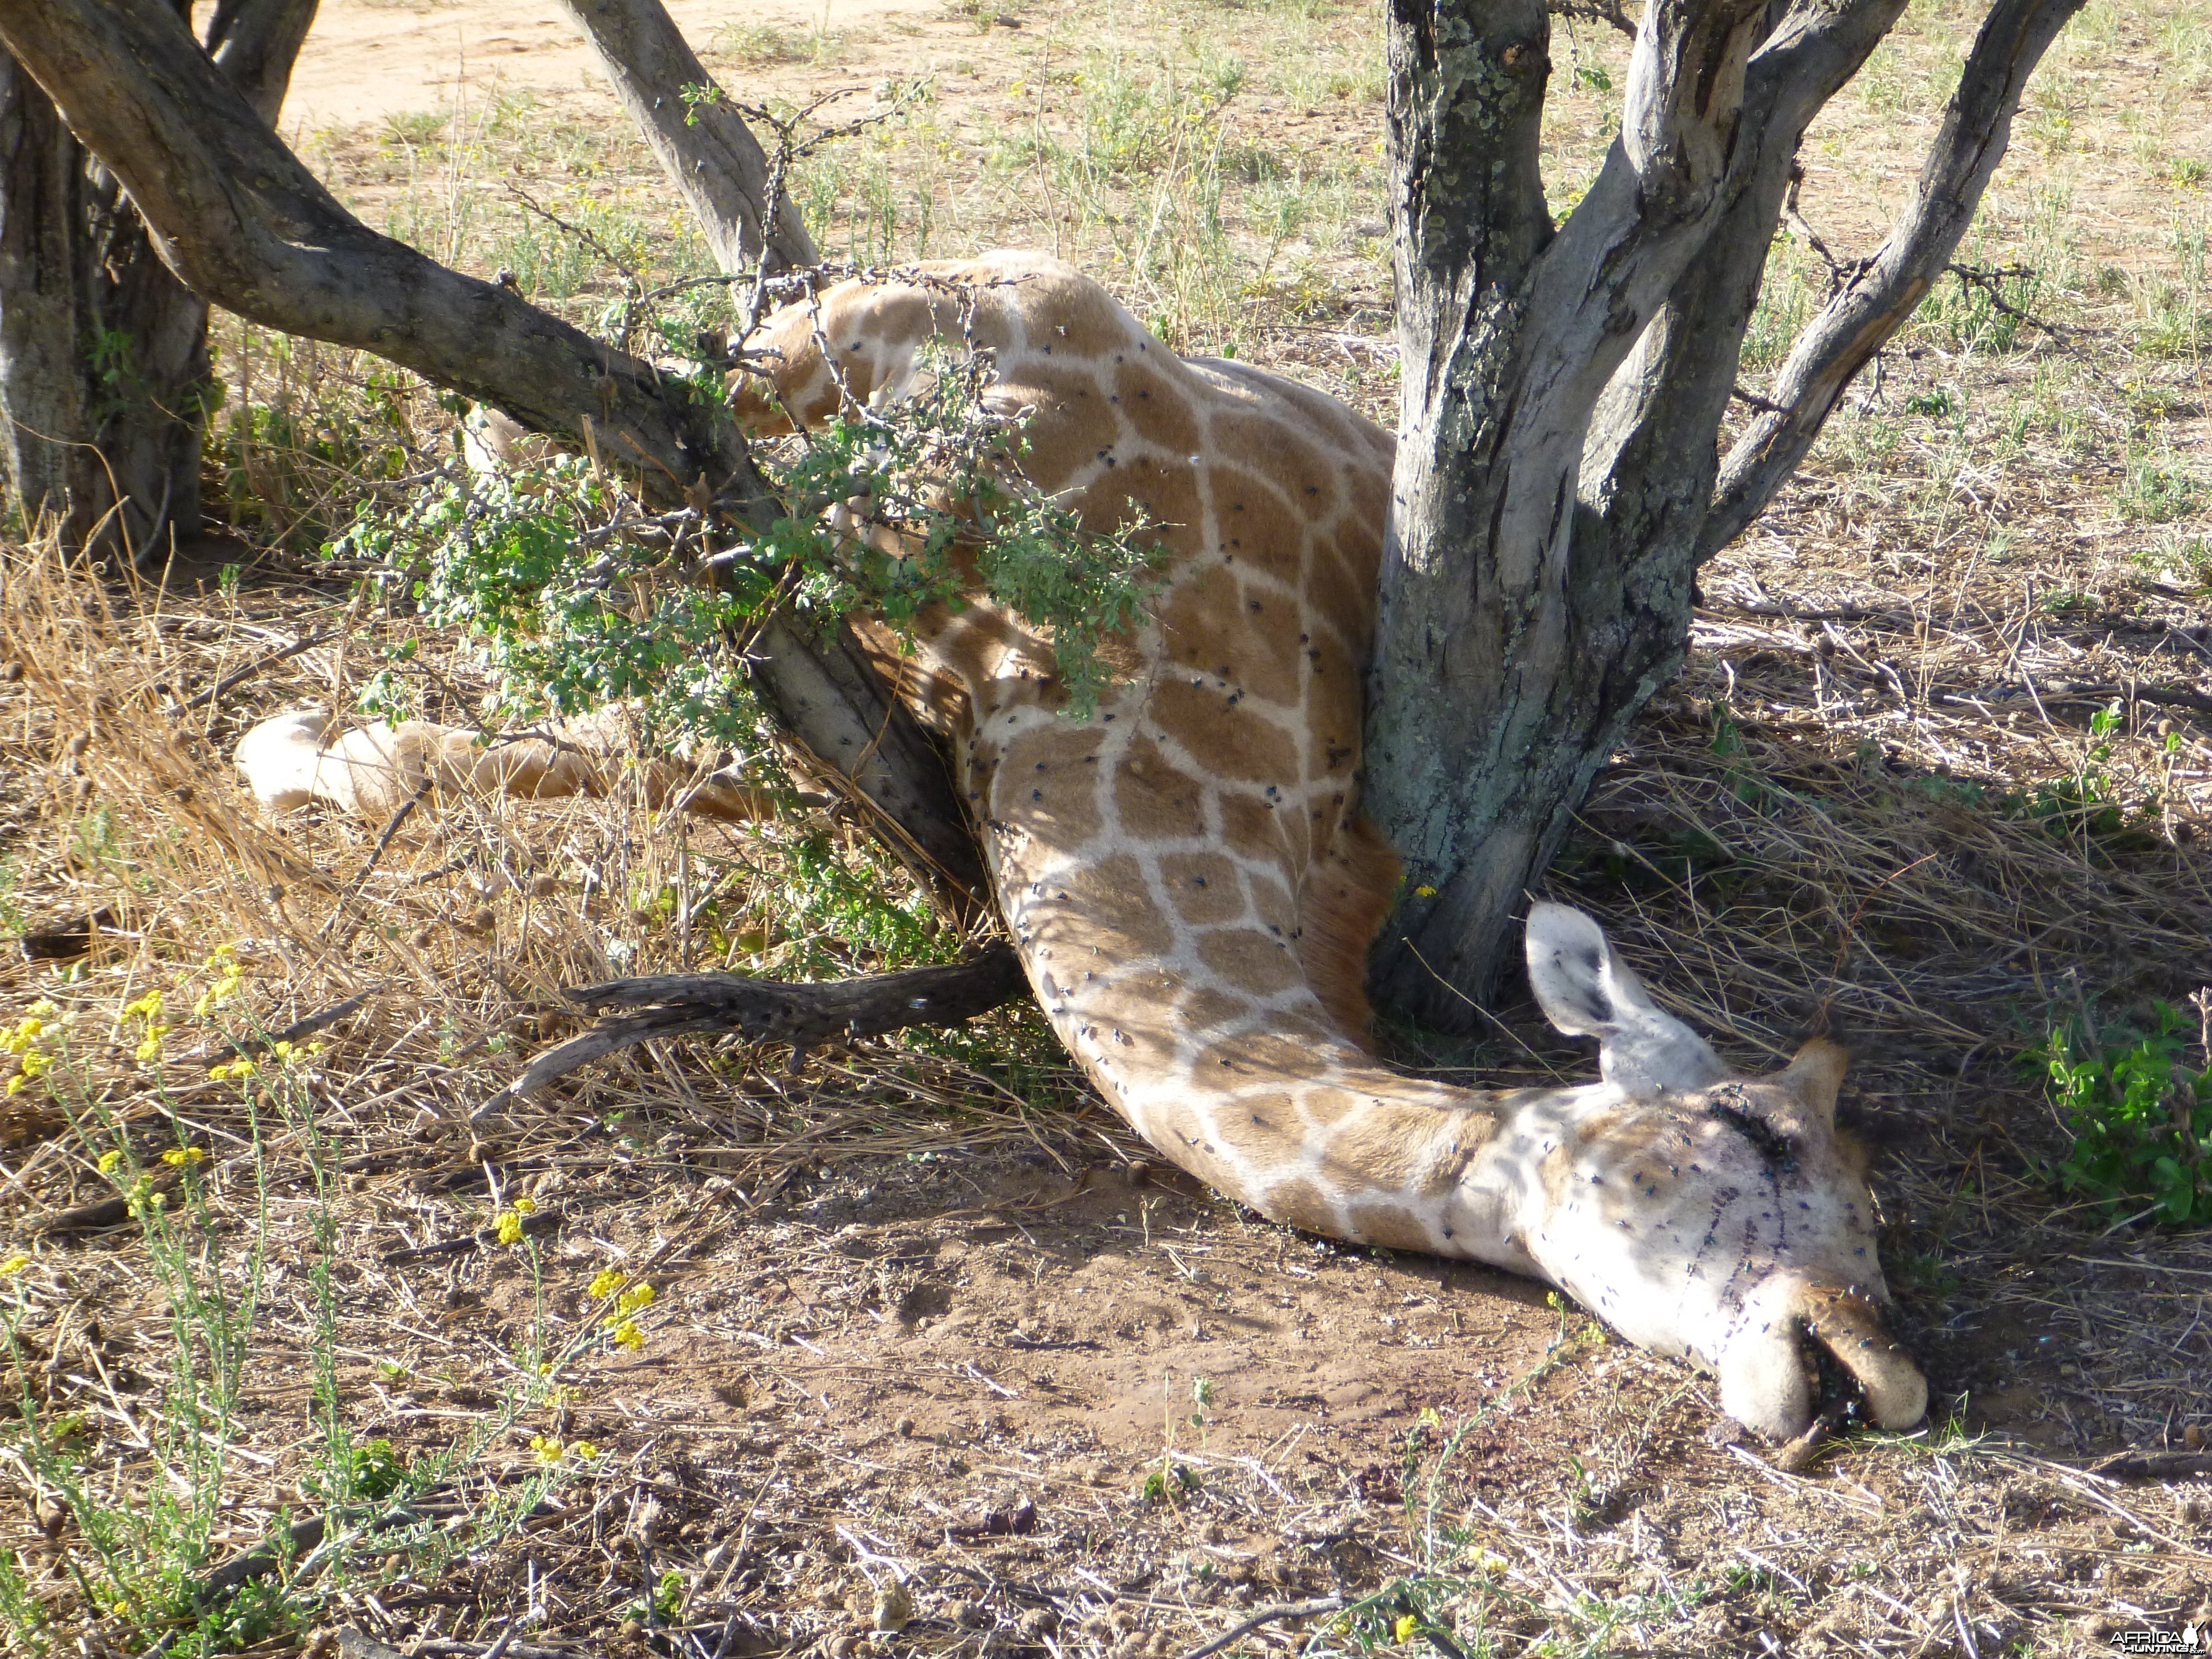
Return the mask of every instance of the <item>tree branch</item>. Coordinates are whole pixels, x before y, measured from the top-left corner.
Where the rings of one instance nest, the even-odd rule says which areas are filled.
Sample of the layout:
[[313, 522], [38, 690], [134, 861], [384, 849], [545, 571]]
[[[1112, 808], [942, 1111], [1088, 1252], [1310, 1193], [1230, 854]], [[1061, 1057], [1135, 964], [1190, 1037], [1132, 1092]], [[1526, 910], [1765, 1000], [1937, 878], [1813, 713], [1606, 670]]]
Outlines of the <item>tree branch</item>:
[[1908, 319], [1951, 259], [2007, 147], [2011, 123], [2030, 76], [2049, 46], [2084, 0], [1997, 0], [1974, 43], [1914, 191], [1897, 225], [1857, 280], [1834, 296], [1802, 333], [1782, 369], [1771, 397], [1786, 412], [1760, 415], [1727, 455], [1698, 551], [1700, 562], [1718, 551], [1752, 522], [1802, 459], [1850, 380]]
[[1736, 383], [1743, 336], [1756, 307], [1777, 224], [1793, 185], [1797, 152], [1808, 124], [1857, 70], [1904, 10], [1904, 0], [1855, 0], [1840, 6], [1802, 3], [1784, 17], [1749, 64], [1739, 135], [1721, 217], [1701, 251], [1677, 281], [1657, 319], [1614, 376], [1593, 415], [1581, 466], [1580, 500], [1596, 521], [1577, 526], [1576, 556], [1624, 569], [1624, 580], [1679, 586], [1686, 605], [1694, 544], [1704, 526], [1717, 470], [1714, 440], [1729, 397], [1766, 408]]
[[1603, 23], [1620, 33], [1633, 37], [1637, 32], [1638, 23], [1620, 0], [1547, 0], [1547, 9], [1552, 15], [1572, 21], [1586, 21]]
[[643, 1012], [604, 1020], [598, 1027], [539, 1055], [516, 1081], [487, 1100], [473, 1116], [483, 1118], [584, 1066], [656, 1037], [738, 1034], [753, 1042], [786, 1042], [799, 1051], [826, 1042], [851, 1041], [921, 1024], [956, 1025], [1026, 994], [1029, 985], [1012, 948], [999, 942], [963, 963], [816, 984], [795, 984], [726, 974], [664, 975], [617, 980], [569, 990], [569, 999], [591, 1009], [628, 1008]]
[[754, 267], [765, 250], [767, 274], [816, 264], [819, 258], [795, 204], [786, 193], [776, 204], [772, 231], [764, 235], [763, 222], [771, 196], [769, 164], [759, 143], [690, 47], [659, 0], [562, 0], [563, 8], [586, 34], [610, 82], [693, 211], [722, 270], [734, 275]]
[[274, 128], [297, 56], [315, 16], [319, 0], [221, 0], [209, 25], [207, 47], [216, 65], [240, 89], [262, 121]]
[[529, 428], [576, 443], [592, 422], [603, 456], [641, 470], [646, 495], [673, 506], [702, 472], [764, 530], [776, 507], [732, 426], [639, 361], [611, 349], [501, 287], [458, 274], [356, 222], [278, 140], [239, 90], [198, 49], [172, 9], [155, 0], [61, 1], [0, 10], [0, 37], [56, 102], [73, 131], [120, 179], [157, 239], [164, 261], [203, 296], [273, 329], [369, 350], [505, 409]]

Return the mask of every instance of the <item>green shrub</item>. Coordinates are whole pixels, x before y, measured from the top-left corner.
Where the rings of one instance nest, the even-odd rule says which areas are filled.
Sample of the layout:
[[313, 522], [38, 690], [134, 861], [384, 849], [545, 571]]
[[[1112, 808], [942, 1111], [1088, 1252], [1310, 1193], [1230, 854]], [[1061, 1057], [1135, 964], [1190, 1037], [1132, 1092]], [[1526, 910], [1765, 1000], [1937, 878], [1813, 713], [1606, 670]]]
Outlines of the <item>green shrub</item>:
[[2176, 1225], [2212, 1219], [2212, 1066], [2197, 1070], [2185, 1060], [2191, 1022], [2172, 1005], [2157, 1003], [2150, 1031], [2109, 1027], [2101, 1042], [2089, 1034], [2087, 1019], [2057, 1027], [2033, 1058], [2047, 1073], [2047, 1091], [2074, 1137], [2073, 1148], [2052, 1172], [2063, 1188], [2106, 1206], [2115, 1218], [2151, 1207], [2161, 1222]]
[[[1070, 709], [1087, 714], [1109, 678], [1098, 648], [1107, 636], [1138, 625], [1153, 586], [1156, 550], [1141, 523], [1097, 535], [1023, 474], [1021, 425], [984, 405], [989, 366], [975, 356], [931, 349], [918, 394], [883, 412], [853, 407], [799, 442], [755, 452], [787, 512], [765, 531], [711, 549], [695, 515], [646, 515], [594, 462], [562, 457], [529, 469], [473, 478], [455, 466], [441, 483], [365, 512], [328, 551], [377, 565], [394, 610], [416, 605], [430, 626], [462, 628], [498, 685], [501, 715], [517, 721], [578, 714], [626, 699], [641, 700], [647, 741], [742, 746], [758, 725], [744, 674], [742, 646], [775, 609], [830, 619], [862, 605], [902, 633], [927, 605], [962, 606], [964, 579], [955, 548], [971, 550], [983, 592], [1049, 634]], [[368, 687], [379, 700], [392, 693], [386, 676]]]

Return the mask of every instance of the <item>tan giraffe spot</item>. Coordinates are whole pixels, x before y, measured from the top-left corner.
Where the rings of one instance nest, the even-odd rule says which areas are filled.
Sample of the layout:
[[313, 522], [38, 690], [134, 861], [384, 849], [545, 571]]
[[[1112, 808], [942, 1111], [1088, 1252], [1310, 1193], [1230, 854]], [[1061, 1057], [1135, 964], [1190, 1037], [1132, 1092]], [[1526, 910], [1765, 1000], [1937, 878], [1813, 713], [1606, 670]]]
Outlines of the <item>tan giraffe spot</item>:
[[1137, 841], [1160, 842], [1198, 838], [1206, 829], [1202, 801], [1203, 787], [1199, 779], [1178, 770], [1160, 752], [1156, 744], [1147, 737], [1133, 740], [1114, 779], [1114, 799], [1124, 835]]
[[993, 808], [999, 818], [1051, 846], [1080, 845], [1099, 836], [1103, 828], [1095, 766], [1083, 765], [1079, 756], [1071, 759], [1035, 760], [1033, 745], [1018, 745], [1004, 759], [998, 772]]
[[1160, 860], [1160, 872], [1164, 887], [1183, 921], [1196, 927], [1231, 921], [1244, 914], [1245, 900], [1237, 867], [1226, 857], [1217, 853], [1172, 854]]
[[1273, 874], [1255, 872], [1245, 878], [1251, 897], [1253, 910], [1261, 926], [1275, 937], [1291, 942], [1297, 922], [1296, 902], [1290, 888]]
[[1019, 462], [1027, 476], [1047, 494], [1058, 493], [1113, 455], [1117, 429], [1095, 377], [1078, 365], [1032, 361], [1024, 362], [1018, 376], [1001, 389], [1006, 397], [1036, 411], [1023, 434], [1029, 448]]
[[1191, 389], [1171, 381], [1157, 361], [1159, 352], [1123, 352], [1111, 383], [1116, 407], [1140, 439], [1170, 455], [1187, 459], [1199, 453], [1202, 442], [1192, 407]]
[[1257, 568], [1296, 592], [1304, 585], [1308, 528], [1273, 487], [1248, 470], [1214, 463], [1209, 457], [1206, 476], [1214, 516], [1214, 559], [1232, 568]]
[[[1212, 1110], [1211, 1139], [1218, 1146], [1242, 1158], [1247, 1164], [1261, 1170], [1279, 1169], [1296, 1159], [1304, 1136], [1291, 1099], [1285, 1094], [1223, 1102]], [[1215, 1058], [1209, 1054], [1200, 1058], [1200, 1075]]]
[[1268, 1219], [1311, 1234], [1334, 1235], [1338, 1225], [1333, 1207], [1321, 1189], [1308, 1181], [1295, 1180], [1279, 1182], [1266, 1189], [1255, 1206]]
[[[1188, 1028], [1196, 1031], [1221, 1031], [1251, 1012], [1249, 1000], [1207, 985], [1187, 992], [1181, 1005], [1181, 1018]], [[1206, 1055], [1199, 1081], [1231, 1086], [1239, 1080], [1234, 1052], [1218, 1045]], [[1224, 1074], [1218, 1079], [1212, 1074], [1218, 1072]]]
[[1194, 474], [1184, 459], [1146, 448], [1115, 452], [1121, 462], [1083, 492], [1075, 507], [1085, 525], [1092, 533], [1110, 534], [1125, 530], [1135, 518], [1148, 526], [1132, 538], [1138, 548], [1152, 541], [1187, 555], [1195, 544], [1201, 513]]
[[1240, 927], [1206, 933], [1198, 940], [1198, 955], [1202, 963], [1223, 980], [1256, 995], [1273, 995], [1303, 981], [1304, 964], [1285, 939]]
[[1357, 766], [1360, 758], [1364, 705], [1363, 686], [1348, 658], [1325, 644], [1316, 647], [1315, 671], [1308, 688], [1304, 714], [1310, 736], [1308, 753], [1309, 776], [1315, 781], [1348, 775]]
[[1347, 1219], [1354, 1239], [1386, 1249], [1417, 1252], [1429, 1251], [1432, 1247], [1430, 1231], [1411, 1206], [1381, 1199], [1350, 1204], [1347, 1207]]
[[1224, 842], [1234, 853], [1254, 859], [1280, 855], [1285, 851], [1284, 810], [1273, 807], [1264, 796], [1231, 793], [1219, 798]]
[[1059, 876], [1037, 897], [1048, 897], [1054, 912], [1049, 925], [1055, 934], [1095, 946], [1109, 963], [1129, 957], [1164, 956], [1172, 950], [1176, 935], [1152, 902], [1141, 865], [1133, 854], [1117, 854]]
[[1172, 671], [1155, 689], [1147, 710], [1162, 731], [1176, 738], [1193, 761], [1212, 778], [1266, 784], [1296, 779], [1298, 769], [1297, 746], [1290, 733], [1250, 708], [1231, 702], [1218, 677], [1193, 672]]
[[1311, 643], [1317, 646], [1334, 637], [1340, 651], [1355, 641], [1363, 647], [1371, 635], [1374, 619], [1374, 578], [1371, 573], [1363, 580], [1353, 573], [1340, 549], [1334, 555], [1325, 544], [1316, 549], [1307, 582], [1308, 609], [1316, 617], [1326, 619], [1334, 628], [1313, 629]]
[[1326, 1155], [1329, 1167], [1358, 1174], [1359, 1177], [1387, 1189], [1433, 1194], [1455, 1182], [1468, 1157], [1491, 1133], [1487, 1119], [1462, 1120], [1467, 1115], [1439, 1112], [1432, 1103], [1382, 1097], [1374, 1099], [1367, 1110], [1344, 1119], [1328, 1141]]
[[1332, 1127], [1364, 1103], [1364, 1098], [1341, 1088], [1316, 1087], [1303, 1091], [1297, 1097], [1298, 1110], [1305, 1121], [1314, 1127], [1325, 1128]]
[[1258, 411], [1231, 410], [1216, 416], [1208, 427], [1214, 453], [1226, 463], [1255, 470], [1281, 489], [1303, 521], [1322, 518], [1328, 514], [1313, 510], [1324, 489], [1334, 495], [1336, 465], [1286, 422]]
[[1280, 705], [1296, 700], [1298, 686], [1295, 603], [1264, 589], [1256, 594], [1237, 581], [1227, 566], [1200, 567], [1176, 585], [1159, 615], [1166, 645], [1176, 662], [1210, 678], [1217, 690], [1225, 681], [1224, 697], [1256, 696]]
[[1054, 356], [1097, 358], [1145, 343], [1146, 354], [1172, 363], [1174, 356], [1150, 338], [1131, 316], [1095, 284], [1071, 272], [1065, 276], [1027, 277], [1022, 284], [1036, 292], [1024, 308], [1028, 319], [1027, 346], [1032, 351], [1048, 351]]
[[1218, 1045], [1217, 1058], [1228, 1056], [1240, 1073], [1262, 1078], [1310, 1076], [1316, 1067], [1339, 1058], [1354, 1061], [1361, 1056], [1335, 1030], [1325, 1028], [1320, 1021], [1296, 1014], [1275, 1014], [1267, 1030], [1242, 1034]]

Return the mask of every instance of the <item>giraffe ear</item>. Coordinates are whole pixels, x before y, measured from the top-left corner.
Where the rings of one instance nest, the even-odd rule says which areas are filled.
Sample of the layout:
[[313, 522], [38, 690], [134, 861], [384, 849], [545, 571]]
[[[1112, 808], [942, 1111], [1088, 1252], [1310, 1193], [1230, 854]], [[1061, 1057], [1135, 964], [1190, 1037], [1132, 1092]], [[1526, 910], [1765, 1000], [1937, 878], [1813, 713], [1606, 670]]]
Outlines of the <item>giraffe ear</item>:
[[1851, 1059], [1850, 1051], [1829, 1039], [1816, 1036], [1807, 1042], [1776, 1080], [1786, 1086], [1818, 1118], [1832, 1127], [1840, 1088]]
[[1601, 928], [1587, 914], [1564, 905], [1540, 901], [1531, 909], [1525, 934], [1529, 981], [1547, 1018], [1565, 1034], [1599, 1037], [1601, 1073], [1605, 1079], [1632, 1093], [1693, 1091], [1711, 1086], [1729, 1073], [1704, 1039], [1654, 1003], [1633, 971], [1613, 950]]

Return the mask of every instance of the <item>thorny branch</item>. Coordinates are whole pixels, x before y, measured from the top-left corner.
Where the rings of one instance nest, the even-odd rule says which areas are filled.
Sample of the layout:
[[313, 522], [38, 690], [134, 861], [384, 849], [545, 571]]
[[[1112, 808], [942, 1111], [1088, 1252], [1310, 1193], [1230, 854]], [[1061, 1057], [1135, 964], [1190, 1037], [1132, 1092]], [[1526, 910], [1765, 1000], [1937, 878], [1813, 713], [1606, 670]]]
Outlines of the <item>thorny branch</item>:
[[1633, 38], [1637, 31], [1637, 22], [1620, 0], [1547, 0], [1547, 9], [1553, 15], [1570, 20], [1602, 23]]
[[2011, 124], [2030, 76], [2053, 40], [2085, 0], [1998, 0], [1973, 44], [1907, 207], [1883, 245], [1802, 333], [1778, 378], [1773, 395], [1783, 411], [1761, 414], [1724, 459], [1697, 552], [1701, 562], [1734, 539], [1758, 515], [1802, 460], [1847, 385], [1911, 315], [1936, 278], [1945, 272], [2008, 144]]

